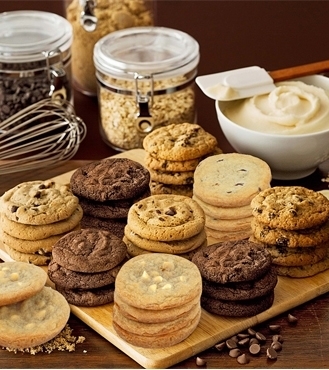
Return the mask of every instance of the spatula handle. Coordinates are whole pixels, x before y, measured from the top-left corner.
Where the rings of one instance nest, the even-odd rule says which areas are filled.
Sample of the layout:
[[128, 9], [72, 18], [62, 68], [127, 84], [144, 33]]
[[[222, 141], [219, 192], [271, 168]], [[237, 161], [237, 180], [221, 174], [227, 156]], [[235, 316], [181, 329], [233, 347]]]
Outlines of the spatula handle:
[[274, 71], [268, 72], [271, 77], [274, 81], [274, 82], [278, 82], [287, 80], [300, 77], [316, 74], [327, 72], [329, 72], [329, 59], [324, 61], [316, 62], [314, 63], [297, 66], [292, 67]]

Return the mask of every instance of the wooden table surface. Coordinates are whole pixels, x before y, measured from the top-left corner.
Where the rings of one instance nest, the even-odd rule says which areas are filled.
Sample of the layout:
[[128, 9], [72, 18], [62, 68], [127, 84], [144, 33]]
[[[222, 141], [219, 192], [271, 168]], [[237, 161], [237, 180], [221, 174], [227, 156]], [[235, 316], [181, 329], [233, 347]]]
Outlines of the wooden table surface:
[[[200, 43], [201, 56], [199, 74], [205, 74], [257, 64], [271, 70], [327, 59], [328, 42], [327, 17], [329, 10], [329, 2], [318, 1], [302, 2], [246, 1], [242, 2], [226, 1], [157, 1], [157, 24], [184, 30], [196, 38]], [[283, 348], [276, 361], [266, 359], [265, 351], [267, 346], [263, 346], [261, 355], [252, 358], [248, 365], [240, 365], [226, 353], [220, 353], [215, 348], [211, 348], [197, 355], [206, 361], [205, 366], [196, 366], [196, 355], [175, 365], [175, 368], [329, 368], [329, 292], [290, 311], [299, 320], [296, 325], [289, 324], [287, 320], [288, 312], [259, 325], [256, 329], [270, 337], [269, 324], [281, 324], [281, 333], [284, 339]], [[54, 352], [50, 354], [40, 353], [36, 355], [10, 353], [4, 350], [0, 350], [0, 368], [140, 368], [141, 366], [127, 356], [73, 315], [70, 316], [69, 323], [75, 336], [85, 336], [85, 342], [77, 345], [75, 352]], [[88, 128], [87, 136], [73, 160], [49, 168], [0, 176], [0, 195], [6, 190], [23, 181], [49, 178], [74, 169], [90, 161], [113, 155], [115, 151], [102, 142], [98, 130], [98, 99], [85, 96], [76, 91], [74, 95], [76, 112], [85, 122]], [[226, 152], [232, 151], [231, 147], [223, 136], [219, 127], [212, 102], [198, 91], [197, 107], [198, 111], [198, 122], [206, 129], [217, 137], [221, 148]], [[63, 9], [61, 0], [35, 1], [1, 0], [0, 5], [0, 12], [16, 9], [34, 9], [51, 11], [63, 15]], [[319, 171], [303, 180], [286, 183], [275, 181], [272, 185], [287, 184], [298, 184], [318, 190], [328, 185], [320, 181], [323, 175]], [[268, 338], [267, 345], [271, 344]]]

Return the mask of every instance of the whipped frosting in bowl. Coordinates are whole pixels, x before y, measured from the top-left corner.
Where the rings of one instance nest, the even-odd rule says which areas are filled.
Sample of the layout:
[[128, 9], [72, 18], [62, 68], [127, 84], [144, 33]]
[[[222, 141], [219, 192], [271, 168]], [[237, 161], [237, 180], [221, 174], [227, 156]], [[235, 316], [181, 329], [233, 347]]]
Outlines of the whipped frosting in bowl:
[[278, 83], [276, 88], [270, 93], [236, 101], [216, 101], [216, 110], [220, 126], [228, 141], [237, 152], [253, 155], [264, 160], [270, 165], [273, 178], [284, 180], [301, 178], [310, 175], [323, 162], [329, 158], [329, 78], [321, 75], [314, 75], [301, 78], [297, 80]]

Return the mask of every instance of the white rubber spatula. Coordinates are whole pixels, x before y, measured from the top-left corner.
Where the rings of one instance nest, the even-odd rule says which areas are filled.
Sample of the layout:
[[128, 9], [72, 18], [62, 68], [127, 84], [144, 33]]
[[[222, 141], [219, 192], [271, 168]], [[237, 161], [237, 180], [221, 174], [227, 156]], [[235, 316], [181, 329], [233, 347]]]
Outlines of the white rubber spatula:
[[205, 95], [212, 99], [224, 101], [235, 100], [263, 94], [270, 93], [275, 87], [274, 83], [305, 76], [327, 72], [329, 71], [329, 60], [317, 62], [269, 72], [262, 68], [257, 66], [243, 68], [207, 75], [197, 77], [196, 82]]

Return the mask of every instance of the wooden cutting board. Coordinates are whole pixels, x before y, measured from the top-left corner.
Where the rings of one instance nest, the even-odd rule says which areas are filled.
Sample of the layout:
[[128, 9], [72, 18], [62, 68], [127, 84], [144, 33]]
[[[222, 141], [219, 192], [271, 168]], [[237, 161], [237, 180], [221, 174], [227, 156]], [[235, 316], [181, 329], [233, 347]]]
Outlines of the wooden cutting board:
[[[248, 318], [227, 318], [211, 314], [203, 309], [200, 322], [194, 333], [184, 341], [174, 346], [161, 349], [146, 349], [130, 345], [118, 336], [112, 326], [112, 304], [89, 308], [71, 305], [71, 312], [110, 342], [142, 366], [146, 368], [166, 368], [174, 365], [220, 342], [237, 333], [254, 326], [293, 308], [314, 298], [329, 291], [329, 270], [310, 278], [297, 279], [280, 277], [277, 285], [275, 289], [275, 298], [272, 307], [256, 316]], [[126, 157], [143, 163], [144, 157], [144, 150], [137, 149], [116, 155], [116, 157]], [[57, 182], [68, 183], [74, 170], [54, 178]], [[0, 241], [0, 258], [6, 261], [12, 260], [3, 250], [3, 246]], [[213, 241], [209, 239], [209, 244]]]

